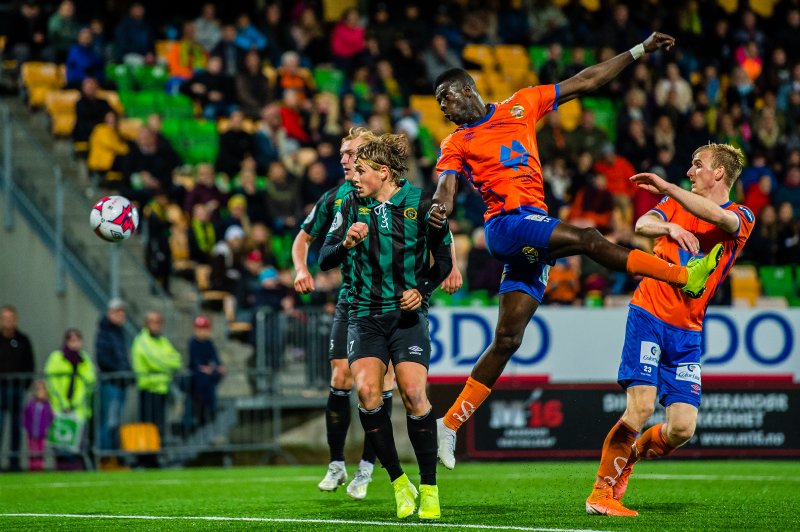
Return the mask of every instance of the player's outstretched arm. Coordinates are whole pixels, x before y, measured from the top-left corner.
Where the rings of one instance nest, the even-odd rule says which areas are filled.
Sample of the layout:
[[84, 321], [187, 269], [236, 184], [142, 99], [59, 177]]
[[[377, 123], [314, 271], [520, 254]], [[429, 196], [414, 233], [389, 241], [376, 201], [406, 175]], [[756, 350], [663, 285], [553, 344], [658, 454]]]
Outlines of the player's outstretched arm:
[[604, 85], [616, 77], [629, 65], [646, 53], [650, 53], [660, 49], [669, 50], [675, 44], [675, 40], [672, 36], [654, 31], [646, 40], [627, 51], [599, 64], [586, 68], [574, 76], [558, 84], [559, 88], [559, 94], [558, 103], [561, 104], [587, 93], [591, 92]]
[[455, 198], [457, 187], [457, 173], [450, 171], [440, 173], [436, 190], [433, 196], [428, 221], [430, 225], [437, 229], [441, 229], [446, 223], [447, 217], [452, 211], [454, 207]]
[[640, 173], [629, 178], [640, 187], [653, 193], [670, 196], [693, 215], [732, 234], [738, 232], [740, 222], [739, 218], [734, 212], [724, 209], [709, 199], [686, 190], [674, 184], [667, 182], [656, 174], [648, 173]]
[[292, 247], [292, 259], [294, 268], [296, 273], [294, 281], [294, 287], [297, 292], [301, 294], [306, 294], [311, 292], [315, 289], [313, 277], [311, 275], [307, 266], [308, 252], [311, 244], [314, 240], [313, 236], [301, 229], [294, 240]]

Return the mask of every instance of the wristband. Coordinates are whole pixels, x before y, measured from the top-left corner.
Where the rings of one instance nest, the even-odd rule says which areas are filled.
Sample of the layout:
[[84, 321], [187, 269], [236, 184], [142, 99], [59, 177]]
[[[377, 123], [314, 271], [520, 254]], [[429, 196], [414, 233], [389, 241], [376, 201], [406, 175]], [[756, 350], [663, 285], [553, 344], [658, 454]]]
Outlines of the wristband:
[[643, 56], [645, 51], [644, 46], [642, 43], [640, 43], [630, 49], [629, 51], [631, 54], [634, 60], [637, 60]]

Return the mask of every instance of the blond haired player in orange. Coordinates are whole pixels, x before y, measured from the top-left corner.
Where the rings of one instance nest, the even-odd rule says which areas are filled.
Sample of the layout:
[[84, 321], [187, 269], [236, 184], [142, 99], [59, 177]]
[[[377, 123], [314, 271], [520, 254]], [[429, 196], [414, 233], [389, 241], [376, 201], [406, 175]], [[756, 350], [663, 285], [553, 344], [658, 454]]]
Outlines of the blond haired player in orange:
[[595, 229], [580, 229], [548, 215], [544, 201], [542, 169], [538, 153], [534, 126], [540, 118], [563, 103], [602, 86], [645, 53], [673, 47], [675, 40], [669, 35], [654, 33], [643, 42], [609, 60], [587, 68], [562, 83], [521, 89], [504, 102], [485, 104], [477, 90], [473, 79], [462, 69], [451, 69], [441, 74], [434, 83], [435, 96], [446, 118], [460, 126], [441, 142], [441, 153], [436, 167], [439, 177], [429, 220], [434, 227], [442, 227], [453, 208], [459, 174], [465, 176], [480, 192], [488, 208], [485, 214], [486, 245], [491, 254], [505, 263], [500, 289], [499, 314], [493, 341], [475, 365], [463, 390], [437, 427], [439, 460], [449, 469], [453, 469], [456, 432], [488, 396], [508, 361], [520, 346], [525, 329], [541, 301], [551, 264], [558, 258], [584, 254], [610, 269], [654, 278], [668, 283], [695, 297], [702, 294], [707, 279], [719, 260], [718, 249], [710, 250], [708, 257], [683, 266], [669, 263], [656, 256], [612, 244]]
[[[701, 396], [701, 335], [706, 308], [745, 244], [756, 220], [751, 210], [728, 200], [731, 188], [741, 172], [744, 160], [741, 150], [725, 144], [710, 144], [696, 149], [687, 174], [692, 183], [691, 192], [669, 183], [654, 174], [637, 174], [630, 179], [643, 189], [666, 196], [661, 202], [637, 221], [635, 229], [638, 235], [657, 238], [654, 253], [665, 260], [683, 264], [721, 244], [723, 251], [719, 270], [709, 278], [703, 296], [694, 300], [672, 285], [646, 278], [640, 283], [631, 300], [618, 381], [627, 393], [627, 407], [622, 417], [611, 429], [604, 442], [600, 464], [593, 490], [586, 502], [586, 513], [616, 516], [637, 516], [637, 512], [626, 508], [621, 501], [636, 461], [664, 456], [688, 441], [694, 433]], [[656, 397], [666, 409], [666, 422], [653, 426], [637, 437], [648, 418], [653, 414]]]

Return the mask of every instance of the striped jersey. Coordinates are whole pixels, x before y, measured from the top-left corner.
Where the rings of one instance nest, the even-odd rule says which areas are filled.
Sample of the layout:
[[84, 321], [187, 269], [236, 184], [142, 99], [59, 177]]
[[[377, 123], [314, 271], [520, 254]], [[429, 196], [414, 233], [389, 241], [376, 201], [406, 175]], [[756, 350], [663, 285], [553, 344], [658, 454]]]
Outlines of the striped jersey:
[[[430, 198], [424, 198], [420, 189], [403, 180], [401, 188], [385, 203], [359, 198], [355, 193], [347, 196], [335, 216], [324, 245], [335, 244], [343, 241], [350, 226], [356, 222], [366, 223], [369, 228], [367, 239], [348, 251], [348, 259], [352, 268], [351, 286], [347, 296], [351, 317], [369, 316], [399, 310], [403, 291], [416, 288], [423, 294], [422, 284], [428, 279], [424, 276], [428, 270], [431, 237], [426, 219], [431, 203]], [[446, 246], [448, 255], [452, 239], [449, 230], [437, 246]]]
[[[300, 228], [311, 236], [316, 239], [320, 236], [326, 235], [333, 221], [336, 211], [338, 211], [345, 197], [356, 189], [350, 181], [345, 181], [341, 184], [325, 192], [317, 201], [311, 211], [301, 224]], [[350, 283], [350, 270], [349, 257], [342, 265], [340, 269], [342, 278], [342, 283], [339, 292], [339, 299], [345, 297], [349, 289]]]
[[[724, 250], [718, 267], [708, 280], [704, 294], [698, 299], [691, 298], [675, 286], [648, 278], [642, 280], [634, 293], [630, 304], [641, 308], [668, 324], [687, 330], [701, 330], [707, 307], [717, 290], [724, 280], [742, 249], [754, 226], [755, 217], [749, 208], [729, 201], [721, 207], [736, 214], [739, 219], [739, 230], [735, 233], [729, 233], [711, 223], [702, 220], [687, 211], [672, 198], [666, 197], [651, 211], [657, 213], [664, 221], [674, 223], [691, 232], [698, 238], [701, 252], [696, 256], [702, 256], [717, 244], [722, 242]], [[656, 256], [671, 263], [685, 266], [694, 255], [680, 248], [676, 242], [667, 236], [662, 236], [657, 239], [653, 252]]]

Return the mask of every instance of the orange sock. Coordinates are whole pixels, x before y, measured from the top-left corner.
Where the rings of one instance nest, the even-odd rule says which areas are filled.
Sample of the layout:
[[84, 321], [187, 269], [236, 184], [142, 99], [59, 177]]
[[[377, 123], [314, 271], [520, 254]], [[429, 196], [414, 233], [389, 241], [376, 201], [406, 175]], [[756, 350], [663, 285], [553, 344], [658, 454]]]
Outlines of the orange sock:
[[448, 411], [443, 420], [444, 425], [453, 430], [457, 431], [460, 427], [485, 400], [492, 390], [471, 377], [469, 377], [464, 388], [457, 399]]
[[601, 489], [613, 486], [626, 464], [631, 453], [631, 448], [636, 440], [637, 432], [630, 427], [621, 419], [612, 427], [605, 439], [603, 446], [600, 464], [597, 475], [595, 487]]
[[651, 427], [642, 433], [635, 443], [635, 455], [632, 460], [647, 460], [656, 458], [670, 454], [675, 449], [667, 443], [666, 438], [663, 434], [663, 429], [665, 425], [662, 423]]
[[636, 275], [643, 275], [678, 286], [684, 286], [688, 280], [688, 274], [686, 268], [681, 266], [675, 265], [665, 261], [655, 256], [642, 251], [634, 249], [629, 253], [626, 266], [627, 272]]

